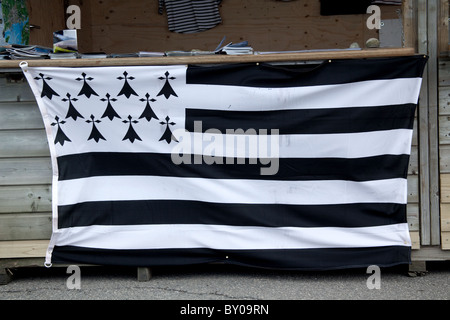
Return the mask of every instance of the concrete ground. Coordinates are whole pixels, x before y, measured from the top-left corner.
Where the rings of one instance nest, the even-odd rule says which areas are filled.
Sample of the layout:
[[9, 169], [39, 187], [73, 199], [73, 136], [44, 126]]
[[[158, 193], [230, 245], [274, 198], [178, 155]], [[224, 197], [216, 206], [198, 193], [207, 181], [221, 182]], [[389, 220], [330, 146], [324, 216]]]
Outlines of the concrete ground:
[[192, 300], [276, 300], [450, 300], [450, 261], [427, 263], [427, 272], [424, 276], [412, 277], [408, 276], [408, 266], [400, 266], [380, 269], [379, 288], [368, 289], [375, 284], [372, 272], [367, 273], [367, 269], [353, 269], [317, 272], [311, 271], [280, 271], [249, 268], [227, 265], [209, 265], [182, 267], [158, 268], [152, 269], [152, 279], [142, 282], [137, 280], [137, 268], [119, 267], [81, 267], [79, 281], [80, 289], [74, 289], [73, 271], [67, 273], [67, 267], [38, 268], [20, 268], [11, 270], [14, 275], [12, 281], [5, 285], [0, 285], [0, 300]]

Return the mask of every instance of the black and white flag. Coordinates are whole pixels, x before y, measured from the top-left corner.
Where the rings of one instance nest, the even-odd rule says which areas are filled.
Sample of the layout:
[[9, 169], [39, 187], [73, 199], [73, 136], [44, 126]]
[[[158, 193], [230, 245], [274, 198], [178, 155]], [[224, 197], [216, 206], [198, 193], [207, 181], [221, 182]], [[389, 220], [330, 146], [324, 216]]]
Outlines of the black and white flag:
[[413, 131], [413, 123], [426, 59], [422, 56], [390, 58], [335, 60], [314, 64], [273, 65], [269, 64], [237, 64], [213, 66], [134, 66], [67, 68], [59, 67], [28, 67], [25, 62], [21, 65], [38, 102], [45, 124], [53, 165], [53, 231], [45, 263], [81, 263], [105, 265], [152, 266], [222, 262], [261, 267], [295, 269], [330, 269], [373, 265], [386, 266], [410, 262], [411, 243], [406, 216], [407, 192], [407, 174]]

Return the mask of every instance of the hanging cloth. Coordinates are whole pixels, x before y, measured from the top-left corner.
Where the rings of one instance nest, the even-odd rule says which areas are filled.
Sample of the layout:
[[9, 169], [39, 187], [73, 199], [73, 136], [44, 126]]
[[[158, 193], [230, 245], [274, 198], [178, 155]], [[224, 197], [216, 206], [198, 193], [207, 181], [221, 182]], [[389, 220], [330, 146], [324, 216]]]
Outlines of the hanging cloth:
[[159, 0], [159, 14], [163, 14], [164, 8], [165, 7], [167, 14], [169, 30], [173, 32], [182, 33], [192, 33], [204, 31], [212, 28], [221, 23], [222, 21], [219, 11], [219, 5], [222, 0]]

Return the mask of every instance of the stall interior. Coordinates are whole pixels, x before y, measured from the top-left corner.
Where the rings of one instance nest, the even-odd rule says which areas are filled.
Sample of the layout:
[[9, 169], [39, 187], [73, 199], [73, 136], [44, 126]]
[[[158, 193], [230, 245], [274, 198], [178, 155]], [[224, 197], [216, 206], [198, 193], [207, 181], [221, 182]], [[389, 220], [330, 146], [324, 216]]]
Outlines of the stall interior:
[[[375, 11], [367, 12], [367, 5], [363, 8], [358, 8], [357, 1], [351, 0], [347, 6], [341, 2], [339, 8], [330, 1], [310, 0], [277, 1], [273, 0], [222, 0], [217, 6], [217, 11], [207, 11], [208, 19], [206, 27], [199, 23], [191, 29], [182, 29], [183, 21], [170, 10], [170, 1], [110, 0], [83, 1], [79, 0], [66, 1], [48, 0], [49, 6], [42, 6], [40, 2], [31, 0], [29, 4], [31, 32], [30, 38], [32, 43], [47, 46], [52, 46], [52, 32], [64, 28], [76, 18], [75, 11], [66, 10], [71, 4], [80, 7], [79, 19], [81, 29], [78, 30], [79, 52], [133, 53], [141, 51], [156, 52], [201, 50], [210, 51], [215, 50], [225, 37], [225, 44], [247, 42], [255, 51], [262, 52], [326, 49], [345, 49], [353, 45], [365, 49], [368, 39], [378, 39], [380, 47], [401, 47], [404, 43], [402, 6], [393, 1], [361, 1], [365, 3], [379, 3], [381, 23], [380, 29], [369, 29], [368, 25], [374, 25]], [[354, 10], [349, 4], [357, 7]]]

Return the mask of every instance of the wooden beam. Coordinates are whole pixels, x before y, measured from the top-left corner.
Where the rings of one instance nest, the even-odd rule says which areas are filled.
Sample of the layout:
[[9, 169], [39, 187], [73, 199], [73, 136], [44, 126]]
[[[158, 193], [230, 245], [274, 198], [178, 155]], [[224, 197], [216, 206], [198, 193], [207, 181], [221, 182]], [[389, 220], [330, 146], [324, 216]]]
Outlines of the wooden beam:
[[[34, 60], [27, 60], [29, 67], [68, 67], [111, 66], [134, 65], [175, 65], [198, 64], [237, 63], [280, 62], [307, 61], [314, 61], [336, 59], [350, 59], [373, 58], [386, 57], [409, 56], [414, 55], [414, 48], [380, 48], [378, 49], [355, 50], [319, 51], [311, 51], [295, 53], [262, 54], [260, 55], [222, 55], [218, 54], [214, 55], [166, 57], [116, 58], [94, 59], [71, 59], [63, 60], [50, 59]], [[5, 60], [0, 62], [0, 68], [17, 68], [22, 60]]]
[[449, 46], [449, 25], [448, 21], [449, 17], [449, 0], [440, 0], [439, 14], [438, 25], [438, 35], [439, 39], [438, 48], [438, 52], [440, 56], [448, 56], [449, 52], [448, 50]]
[[442, 250], [439, 246], [426, 246], [424, 247], [423, 247], [419, 250], [412, 250], [411, 256], [411, 260], [414, 261], [441, 261], [450, 260], [450, 251], [446, 251]]
[[408, 47], [413, 48], [417, 51], [417, 34], [416, 25], [417, 21], [416, 12], [416, 1], [412, 0], [403, 0], [402, 4], [403, 24], [404, 44], [403, 42], [404, 47]]
[[429, 155], [430, 177], [430, 241], [431, 245], [440, 245], [440, 221], [439, 186], [439, 139], [438, 116], [438, 39], [437, 31], [438, 29], [438, 20], [439, 0], [427, 0], [428, 12], [427, 28], [428, 36], [428, 53], [429, 57], [428, 66], [428, 96], [429, 130]]
[[[422, 245], [428, 245], [431, 243], [430, 236], [430, 200], [429, 196], [430, 184], [429, 159], [429, 133], [428, 129], [429, 125], [428, 116], [428, 72], [427, 74], [428, 66], [426, 66], [424, 71], [422, 84], [420, 93], [418, 109], [418, 122], [419, 144], [419, 158], [420, 182], [419, 192], [421, 197], [420, 208], [420, 227], [421, 225], [420, 236]], [[417, 0], [417, 30], [418, 52], [422, 54], [428, 54], [427, 29], [427, 0]]]

